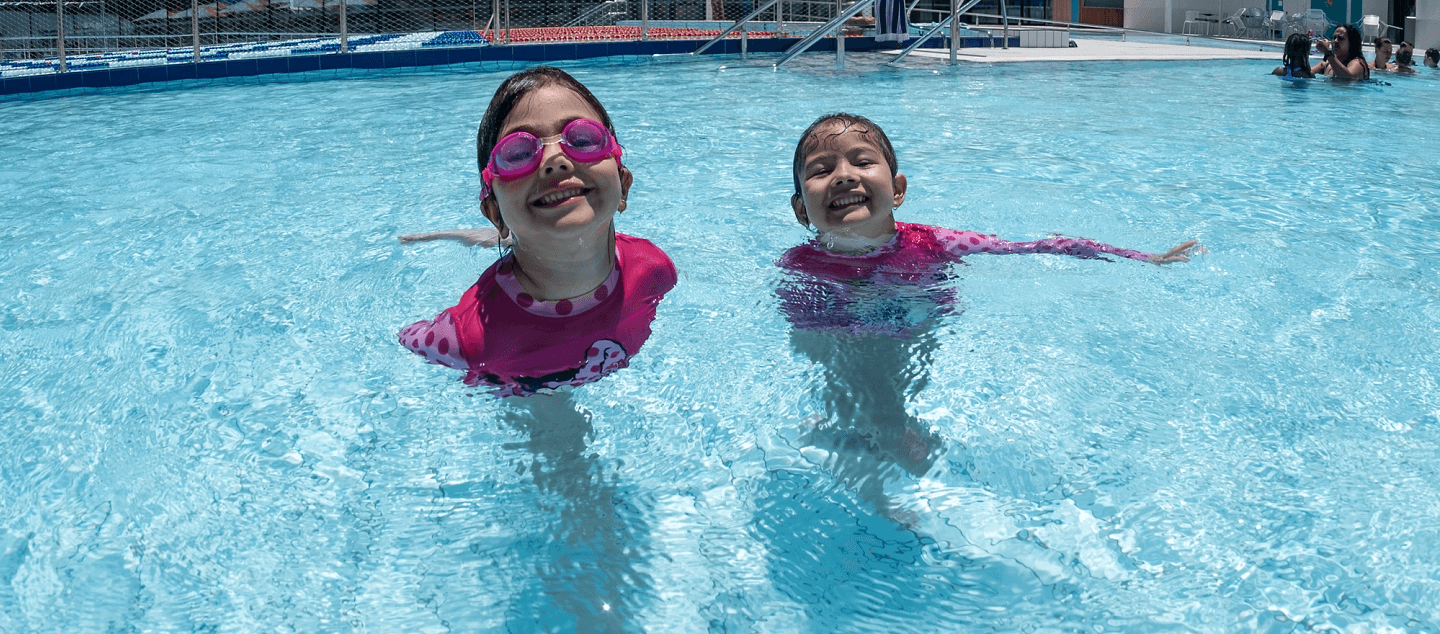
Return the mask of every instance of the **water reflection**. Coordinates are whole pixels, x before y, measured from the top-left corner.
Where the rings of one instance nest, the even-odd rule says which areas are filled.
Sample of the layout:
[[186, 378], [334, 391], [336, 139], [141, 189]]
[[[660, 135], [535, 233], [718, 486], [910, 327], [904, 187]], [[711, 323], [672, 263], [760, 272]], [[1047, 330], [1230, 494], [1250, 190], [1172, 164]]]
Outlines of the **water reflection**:
[[641, 608], [640, 599], [648, 595], [649, 578], [636, 567], [648, 548], [649, 530], [631, 492], [624, 491], [614, 470], [592, 452], [587, 452], [587, 443], [593, 436], [592, 416], [566, 392], [511, 399], [504, 415], [507, 424], [529, 435], [529, 441], [506, 447], [529, 452], [528, 470], [545, 503], [553, 503], [554, 522], [547, 534], [534, 541], [539, 547], [521, 555], [531, 557], [544, 594], [517, 598], [520, 604], [509, 619], [512, 631], [620, 632]]
[[926, 387], [931, 359], [938, 345], [933, 319], [902, 335], [828, 332], [793, 329], [791, 336], [792, 347], [818, 364], [823, 371], [817, 394], [825, 412], [802, 438], [803, 446], [824, 451], [824, 467], [882, 515], [910, 527], [916, 522], [908, 513], [893, 506], [885, 491], [887, 484], [927, 474], [941, 453], [942, 439], [908, 411], [909, 400]]

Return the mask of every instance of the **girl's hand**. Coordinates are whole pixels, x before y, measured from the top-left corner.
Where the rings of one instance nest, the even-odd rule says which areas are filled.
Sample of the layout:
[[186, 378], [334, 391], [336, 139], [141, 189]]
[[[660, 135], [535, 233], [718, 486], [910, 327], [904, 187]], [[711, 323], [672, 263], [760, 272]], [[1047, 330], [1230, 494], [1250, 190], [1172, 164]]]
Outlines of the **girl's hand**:
[[1188, 256], [1193, 253], [1204, 253], [1208, 251], [1202, 246], [1198, 244], [1196, 240], [1192, 240], [1175, 247], [1163, 254], [1155, 254], [1150, 257], [1149, 261], [1157, 265], [1162, 265], [1175, 262], [1189, 262]]
[[399, 240], [404, 244], [440, 240], [455, 240], [469, 247], [479, 246], [492, 247], [501, 243], [498, 231], [492, 228], [482, 228], [467, 230], [451, 230], [411, 234], [400, 236]]

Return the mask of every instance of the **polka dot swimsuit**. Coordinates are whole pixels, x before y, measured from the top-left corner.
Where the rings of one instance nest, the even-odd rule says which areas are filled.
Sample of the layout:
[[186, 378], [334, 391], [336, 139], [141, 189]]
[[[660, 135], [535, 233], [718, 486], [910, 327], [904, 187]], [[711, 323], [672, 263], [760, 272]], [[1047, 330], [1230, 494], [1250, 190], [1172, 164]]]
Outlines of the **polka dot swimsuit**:
[[583, 296], [555, 301], [538, 300], [526, 293], [515, 277], [513, 256], [506, 256], [491, 266], [454, 307], [442, 311], [435, 319], [418, 322], [399, 331], [399, 343], [431, 362], [467, 371], [466, 383], [492, 387], [498, 396], [520, 396], [568, 385], [579, 386], [625, 367], [649, 335], [658, 302], [675, 285], [676, 273], [670, 259], [650, 242], [617, 233], [616, 265], [603, 284]]

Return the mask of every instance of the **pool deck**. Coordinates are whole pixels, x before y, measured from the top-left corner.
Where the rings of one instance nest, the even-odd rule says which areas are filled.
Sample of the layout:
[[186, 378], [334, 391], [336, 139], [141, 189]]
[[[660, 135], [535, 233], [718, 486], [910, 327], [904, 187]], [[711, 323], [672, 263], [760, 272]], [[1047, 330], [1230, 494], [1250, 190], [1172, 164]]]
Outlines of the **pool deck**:
[[[1140, 42], [1086, 39], [1075, 39], [1076, 48], [961, 48], [957, 54], [960, 61], [983, 63], [1103, 61], [1149, 61], [1243, 59], [1280, 59], [1281, 50], [1273, 44], [1266, 46], [1266, 50], [1242, 50], [1200, 45], [1191, 46]], [[912, 56], [948, 59], [949, 50], [917, 49]], [[1255, 48], [1260, 49], [1262, 44], [1256, 43]]]

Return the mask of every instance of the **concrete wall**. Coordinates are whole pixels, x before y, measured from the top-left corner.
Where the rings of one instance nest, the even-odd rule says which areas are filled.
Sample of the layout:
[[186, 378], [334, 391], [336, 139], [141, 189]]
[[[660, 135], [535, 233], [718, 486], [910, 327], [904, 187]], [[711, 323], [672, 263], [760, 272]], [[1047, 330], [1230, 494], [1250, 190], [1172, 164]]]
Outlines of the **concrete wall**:
[[1424, 50], [1431, 47], [1440, 47], [1440, 0], [1417, 0], [1416, 7], [1416, 31], [1413, 42], [1416, 48], [1417, 64], [1423, 55]]
[[[1268, 4], [1263, 0], [1170, 0], [1173, 33], [1181, 33], [1186, 11], [1221, 14], [1227, 18], [1240, 8], [1256, 7], [1263, 8]], [[1125, 27], [1165, 33], [1165, 0], [1125, 0]], [[1399, 25], [1405, 16], [1391, 17], [1390, 0], [1335, 0], [1338, 16], [1344, 13], [1347, 3], [1351, 3], [1352, 11], [1357, 16], [1368, 14], [1378, 15], [1385, 24]], [[1322, 0], [1289, 0], [1283, 0], [1283, 10], [1287, 15], [1304, 12], [1312, 8], [1327, 8]], [[1423, 5], [1431, 5], [1432, 20], [1440, 20], [1440, 0], [1420, 0], [1417, 6], [1417, 17], [1423, 20]], [[1389, 35], [1393, 38], [1398, 34], [1393, 32]], [[1358, 23], [1360, 19], [1356, 17], [1354, 21]]]
[[[1178, 34], [1182, 32], [1186, 11], [1216, 14], [1228, 17], [1241, 8], [1252, 7], [1265, 7], [1265, 0], [1169, 0], [1172, 32]], [[1125, 0], [1125, 27], [1160, 32], [1165, 32], [1165, 18], [1166, 0]], [[1305, 4], [1307, 10], [1309, 0], [1286, 0]], [[1385, 0], [1374, 0], [1381, 3]]]
[[[1390, 16], [1391, 10], [1391, 3], [1387, 0], [1363, 0], [1361, 14], [1364, 15], [1378, 15], [1382, 22], [1388, 25], [1397, 24]], [[1398, 36], [1398, 32], [1393, 31], [1385, 34], [1393, 39]]]

